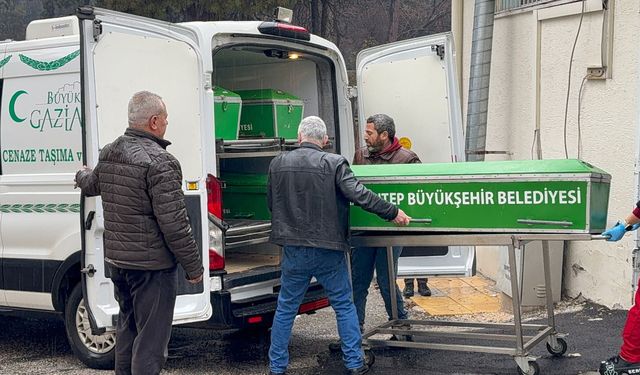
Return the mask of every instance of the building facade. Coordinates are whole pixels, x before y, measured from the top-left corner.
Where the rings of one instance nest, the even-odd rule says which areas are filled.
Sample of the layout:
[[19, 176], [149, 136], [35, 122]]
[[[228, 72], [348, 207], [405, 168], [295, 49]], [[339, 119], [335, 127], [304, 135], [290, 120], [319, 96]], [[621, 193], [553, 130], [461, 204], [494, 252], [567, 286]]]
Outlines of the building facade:
[[[609, 9], [604, 9], [602, 0], [567, 1], [497, 0], [494, 20], [486, 150], [508, 153], [487, 155], [486, 160], [508, 160], [545, 159], [578, 158], [604, 169], [612, 175], [607, 225], [611, 225], [631, 212], [638, 197], [640, 158], [640, 111], [638, 98], [640, 94], [640, 2], [632, 0], [610, 0], [604, 2]], [[609, 307], [627, 308], [632, 304], [634, 272], [632, 252], [640, 238], [637, 231], [618, 242], [595, 241], [566, 243], [564, 259], [563, 290], [567, 297], [581, 296]], [[461, 85], [463, 118], [466, 118], [474, 13], [474, 1], [453, 1], [452, 26], [455, 38]], [[491, 277], [499, 277], [498, 249], [478, 248], [478, 267], [481, 272]]]

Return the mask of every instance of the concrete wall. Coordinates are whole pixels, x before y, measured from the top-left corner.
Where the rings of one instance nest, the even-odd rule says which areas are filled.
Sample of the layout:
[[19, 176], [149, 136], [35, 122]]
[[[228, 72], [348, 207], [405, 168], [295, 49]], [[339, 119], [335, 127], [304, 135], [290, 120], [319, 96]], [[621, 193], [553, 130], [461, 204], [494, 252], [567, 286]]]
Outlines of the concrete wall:
[[[509, 151], [513, 160], [533, 159], [532, 147], [536, 125], [536, 60], [540, 65], [540, 128], [543, 159], [565, 158], [564, 120], [569, 62], [580, 19], [581, 2], [499, 16], [495, 17], [487, 137], [487, 150]], [[584, 85], [581, 107], [581, 139], [580, 158], [611, 173], [612, 182], [608, 216], [609, 225], [626, 216], [633, 208], [638, 192], [637, 164], [638, 156], [638, 116], [640, 33], [640, 2], [628, 0], [616, 0], [614, 18], [615, 39], [613, 45], [612, 78], [605, 80], [587, 80]], [[614, 244], [601, 241], [569, 243], [565, 254], [564, 289], [566, 295], [573, 297], [579, 295], [611, 307], [630, 307], [632, 300], [632, 273], [631, 252], [635, 245], [635, 233]], [[567, 121], [567, 148], [570, 159], [578, 157], [578, 142], [577, 117], [579, 88], [589, 66], [600, 65], [603, 11], [599, 10], [601, 1], [589, 0], [574, 54]], [[473, 2], [464, 2], [462, 36], [462, 63], [463, 113], [465, 120], [473, 17]], [[496, 249], [478, 249], [478, 269], [489, 276], [498, 268]], [[536, 46], [538, 29], [540, 33], [540, 49]]]

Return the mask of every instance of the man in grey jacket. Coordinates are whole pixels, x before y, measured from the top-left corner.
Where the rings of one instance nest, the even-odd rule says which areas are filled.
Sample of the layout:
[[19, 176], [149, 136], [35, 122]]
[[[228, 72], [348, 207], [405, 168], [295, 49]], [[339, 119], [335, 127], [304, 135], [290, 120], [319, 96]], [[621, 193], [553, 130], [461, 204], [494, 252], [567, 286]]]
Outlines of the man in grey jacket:
[[344, 156], [324, 152], [322, 148], [328, 141], [326, 125], [319, 117], [311, 116], [302, 120], [298, 130], [299, 149], [279, 155], [270, 163], [267, 195], [269, 207], [272, 212], [271, 242], [283, 246], [284, 255], [281, 266], [281, 287], [271, 335], [271, 344], [269, 352], [271, 374], [284, 374], [289, 362], [288, 345], [293, 323], [312, 276], [323, 286], [336, 315], [338, 329], [342, 344], [343, 358], [348, 374], [358, 375], [366, 373], [370, 368], [364, 363], [358, 319], [353, 301], [345, 252], [349, 250], [349, 210], [350, 202], [399, 225], [409, 225], [410, 218], [402, 211], [363, 186], [354, 176]]
[[143, 90], [133, 95], [128, 106], [128, 129], [112, 143], [102, 149], [97, 166], [92, 170], [86, 168], [76, 173], [76, 182], [86, 196], [101, 195], [104, 212], [104, 238], [105, 260], [108, 264], [120, 310], [116, 330], [116, 374], [159, 374], [166, 360], [177, 290], [177, 262], [182, 265], [190, 282], [196, 284], [202, 281], [203, 271], [200, 252], [192, 235], [182, 189], [182, 174], [179, 161], [165, 149], [171, 143], [163, 139], [168, 124], [166, 107], [160, 96]]

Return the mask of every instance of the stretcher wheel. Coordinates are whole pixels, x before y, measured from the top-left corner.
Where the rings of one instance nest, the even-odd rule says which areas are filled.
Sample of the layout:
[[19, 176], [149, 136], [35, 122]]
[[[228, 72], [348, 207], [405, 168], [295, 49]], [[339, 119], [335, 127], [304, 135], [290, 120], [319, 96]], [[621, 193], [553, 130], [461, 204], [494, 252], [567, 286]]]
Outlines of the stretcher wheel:
[[534, 361], [529, 361], [528, 363], [529, 367], [528, 371], [524, 371], [518, 366], [517, 368], [518, 374], [523, 375], [539, 375], [540, 373], [540, 369], [538, 364]]
[[562, 356], [566, 353], [568, 346], [566, 341], [562, 338], [557, 338], [557, 347], [552, 347], [548, 342], [546, 345], [548, 352], [552, 354], [554, 357], [558, 357]]
[[364, 352], [364, 361], [367, 366], [372, 367], [375, 362], [375, 355], [372, 350], [368, 349], [365, 349]]

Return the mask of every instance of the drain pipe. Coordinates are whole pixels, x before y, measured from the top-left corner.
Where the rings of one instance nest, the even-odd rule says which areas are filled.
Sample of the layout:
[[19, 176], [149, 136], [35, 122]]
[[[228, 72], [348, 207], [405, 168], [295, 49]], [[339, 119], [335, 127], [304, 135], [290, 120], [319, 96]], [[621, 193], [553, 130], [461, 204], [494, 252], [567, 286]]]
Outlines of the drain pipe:
[[464, 56], [463, 57], [464, 37], [464, 0], [452, 0], [451, 5], [451, 29], [454, 40], [455, 53], [456, 71], [456, 76], [459, 87], [458, 86], [458, 91], [462, 96], [463, 90], [463, 80], [462, 71]]
[[[638, 286], [638, 280], [640, 276], [640, 230], [635, 230], [635, 246], [632, 252], [632, 270], [631, 291], [632, 289], [631, 298], [631, 304], [634, 304], [635, 300], [635, 296]], [[638, 200], [640, 200], [640, 152], [636, 156], [636, 160], [634, 168], [634, 175], [636, 182], [636, 195]], [[636, 143], [640, 136], [638, 133], [636, 136]]]
[[485, 156], [488, 105], [492, 41], [495, 6], [495, 0], [476, 0], [474, 11], [474, 24], [472, 41], [467, 116], [467, 130], [465, 144], [467, 161], [483, 161]]
[[[638, 287], [638, 280], [640, 276], [640, 230], [635, 230], [635, 246], [632, 252], [632, 277], [631, 284], [632, 282], [631, 304], [636, 303], [634, 298]], [[634, 175], [636, 183], [636, 196], [639, 201], [640, 199], [640, 151], [637, 146], [636, 147], [637, 153], [634, 168]], [[640, 142], [640, 127], [636, 129], [636, 145]], [[640, 112], [636, 115], [640, 117]], [[610, 3], [610, 7], [614, 4]], [[609, 66], [606, 70], [609, 71]], [[611, 9], [607, 10], [611, 12]]]

